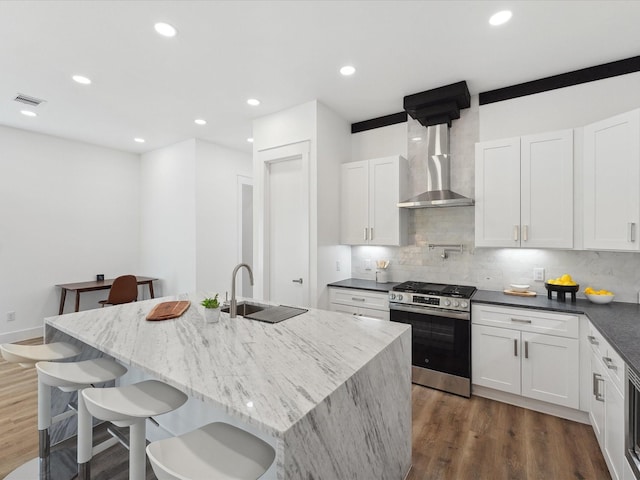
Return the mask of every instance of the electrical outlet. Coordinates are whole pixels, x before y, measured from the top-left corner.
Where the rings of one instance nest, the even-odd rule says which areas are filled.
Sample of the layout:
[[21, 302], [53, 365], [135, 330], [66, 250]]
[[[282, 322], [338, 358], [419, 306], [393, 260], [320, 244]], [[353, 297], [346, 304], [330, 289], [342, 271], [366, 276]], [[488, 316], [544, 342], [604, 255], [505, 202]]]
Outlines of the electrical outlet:
[[340, 272], [339, 271], [341, 270], [341, 266], [340, 261], [336, 261], [336, 271]]
[[544, 281], [544, 268], [534, 268], [533, 271], [533, 277], [534, 281]]
[[15, 311], [9, 311], [11, 312], [7, 312], [7, 321], [15, 321]]
[[364, 262], [364, 269], [370, 271], [372, 268], [371, 260], [369, 259], [365, 259]]

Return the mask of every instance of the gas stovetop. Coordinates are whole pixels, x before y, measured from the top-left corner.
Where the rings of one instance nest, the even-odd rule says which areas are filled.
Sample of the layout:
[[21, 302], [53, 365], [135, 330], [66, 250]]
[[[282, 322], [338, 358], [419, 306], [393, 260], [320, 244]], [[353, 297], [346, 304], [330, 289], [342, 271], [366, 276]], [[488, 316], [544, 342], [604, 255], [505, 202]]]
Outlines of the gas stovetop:
[[[408, 281], [395, 286], [389, 293], [389, 300], [391, 304], [400, 304], [459, 311], [466, 312], [470, 311], [470, 302], [466, 301], [470, 299], [477, 289], [472, 286], [466, 286], [442, 284], [412, 281]], [[392, 309], [394, 305], [390, 305]]]

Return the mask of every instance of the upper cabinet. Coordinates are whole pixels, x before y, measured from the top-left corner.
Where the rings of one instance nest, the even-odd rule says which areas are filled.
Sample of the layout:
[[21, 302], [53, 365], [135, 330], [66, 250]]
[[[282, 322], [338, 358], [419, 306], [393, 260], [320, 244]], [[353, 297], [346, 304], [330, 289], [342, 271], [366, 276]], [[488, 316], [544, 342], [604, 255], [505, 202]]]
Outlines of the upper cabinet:
[[476, 144], [476, 184], [475, 245], [482, 247], [573, 248], [573, 130], [559, 131], [480, 143]]
[[638, 227], [640, 223], [640, 110], [636, 110], [588, 125], [584, 129], [584, 172], [583, 176], [584, 220], [584, 248], [591, 249], [635, 251], [640, 250], [639, 234]]
[[397, 207], [397, 203], [405, 199], [407, 190], [408, 178], [407, 161], [401, 155], [342, 164], [341, 201], [341, 243], [353, 245], [400, 245], [405, 244], [407, 211]]

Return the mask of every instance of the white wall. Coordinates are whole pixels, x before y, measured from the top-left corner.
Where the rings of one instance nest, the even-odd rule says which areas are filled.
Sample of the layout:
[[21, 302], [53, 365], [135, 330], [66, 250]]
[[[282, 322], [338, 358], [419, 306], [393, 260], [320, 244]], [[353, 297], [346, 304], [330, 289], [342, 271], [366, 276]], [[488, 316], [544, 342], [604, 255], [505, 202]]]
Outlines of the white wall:
[[366, 160], [396, 155], [400, 155], [408, 159], [408, 145], [407, 141], [408, 133], [408, 123], [405, 122], [397, 124], [356, 133], [351, 136], [351, 157], [349, 161], [355, 161]]
[[480, 120], [479, 139], [483, 141], [552, 131], [569, 128], [575, 128], [640, 107], [640, 72], [628, 74], [527, 96], [480, 106]]
[[[251, 155], [221, 147], [198, 139], [196, 143], [196, 244], [196, 287], [198, 291], [216, 292], [220, 293], [220, 298], [224, 300], [225, 292], [230, 292], [232, 270], [241, 258], [239, 249], [238, 224], [242, 217], [238, 196], [238, 176], [252, 176], [252, 160]], [[237, 283], [238, 292], [241, 282], [238, 278]]]
[[[95, 274], [102, 273], [108, 278], [128, 273], [153, 275], [154, 271], [142, 271], [139, 267], [139, 164], [137, 155], [6, 127], [0, 127], [0, 342], [11, 342], [40, 335], [44, 317], [58, 314], [60, 291], [54, 284], [95, 280]], [[106, 298], [106, 292], [89, 292], [81, 296], [81, 309], [95, 308], [99, 300]], [[65, 312], [73, 311], [74, 298], [68, 296]], [[15, 310], [16, 321], [6, 322], [6, 313]]]
[[196, 189], [196, 159], [196, 141], [192, 139], [141, 155], [141, 202], [141, 253], [140, 262], [142, 271], [153, 271], [155, 276], [159, 278], [156, 296], [171, 295], [196, 290]]

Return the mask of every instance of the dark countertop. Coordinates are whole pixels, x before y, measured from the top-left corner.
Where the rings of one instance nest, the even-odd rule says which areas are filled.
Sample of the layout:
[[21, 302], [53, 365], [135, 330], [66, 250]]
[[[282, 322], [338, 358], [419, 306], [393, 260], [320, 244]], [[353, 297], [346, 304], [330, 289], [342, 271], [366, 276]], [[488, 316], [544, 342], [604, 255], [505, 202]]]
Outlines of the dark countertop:
[[633, 369], [636, 374], [640, 375], [640, 305], [630, 303], [614, 302], [604, 305], [594, 304], [585, 299], [577, 299], [576, 304], [569, 301], [548, 300], [545, 294], [540, 294], [534, 297], [523, 297], [507, 295], [502, 292], [478, 290], [472, 298], [472, 302], [499, 305], [511, 307], [521, 307], [577, 314], [585, 314], [592, 323], [623, 359], [628, 366]]
[[355, 289], [375, 291], [376, 292], [387, 292], [400, 283], [400, 282], [377, 283], [377, 281], [352, 278], [328, 284], [329, 287], [335, 287]]

